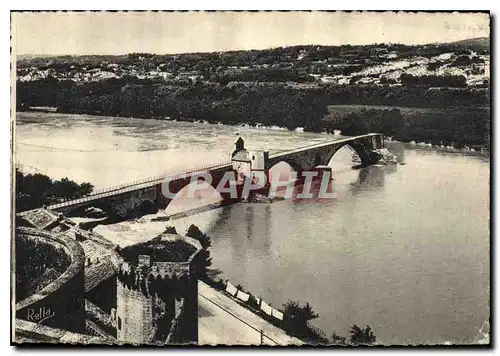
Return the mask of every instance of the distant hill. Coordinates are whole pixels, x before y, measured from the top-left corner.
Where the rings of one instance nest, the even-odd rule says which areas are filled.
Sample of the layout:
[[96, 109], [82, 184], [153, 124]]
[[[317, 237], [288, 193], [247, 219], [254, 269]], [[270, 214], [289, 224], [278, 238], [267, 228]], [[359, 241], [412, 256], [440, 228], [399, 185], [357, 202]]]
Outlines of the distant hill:
[[476, 38], [472, 38], [453, 42], [447, 43], [448, 44], [466, 47], [466, 48], [470, 49], [489, 50], [490, 48], [490, 38], [488, 37], [480, 37]]
[[17, 54], [16, 56], [16, 60], [28, 60], [38, 58], [52, 58], [57, 57], [56, 55], [44, 54]]
[[[302, 50], [306, 50], [312, 53], [317, 52], [323, 52], [333, 48], [352, 50], [368, 49], [379, 47], [385, 47], [391, 50], [400, 50], [405, 47], [410, 47], [425, 48], [427, 45], [413, 45], [379, 43], [381, 44], [359, 45], [332, 45], [328, 46], [322, 45], [298, 45], [282, 47], [253, 50], [236, 50], [221, 52], [227, 54], [243, 54], [247, 53], [254, 54], [269, 54], [276, 55], [276, 53], [300, 52]], [[142, 53], [135, 53], [133, 54], [101, 55], [95, 54], [81, 55], [60, 55], [38, 54], [18, 54], [15, 60], [20, 61], [42, 60], [55, 59], [84, 62], [87, 63], [99, 62], [103, 60], [112, 61], [119, 59], [125, 60], [131, 56], [138, 56]], [[477, 51], [490, 50], [490, 37], [479, 37], [451, 42], [435, 42], [429, 45], [435, 45], [439, 46], [452, 45]], [[174, 56], [204, 56], [218, 54], [218, 52], [204, 52], [202, 53], [152, 54], [146, 53], [141, 54], [146, 57], [150, 57], [154, 55], [162, 56], [166, 58]], [[335, 56], [332, 52], [328, 56]]]

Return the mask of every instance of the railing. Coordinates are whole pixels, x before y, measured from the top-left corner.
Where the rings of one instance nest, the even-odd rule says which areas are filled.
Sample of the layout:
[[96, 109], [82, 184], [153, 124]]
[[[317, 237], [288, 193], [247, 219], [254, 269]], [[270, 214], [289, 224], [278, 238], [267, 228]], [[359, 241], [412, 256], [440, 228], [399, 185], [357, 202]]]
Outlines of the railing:
[[273, 153], [271, 156], [274, 157], [284, 155], [290, 153], [298, 152], [302, 150], [312, 149], [313, 148], [325, 146], [341, 142], [350, 141], [363, 138], [375, 136], [381, 134], [375, 133], [370, 133], [358, 136], [348, 137], [332, 141], [322, 142], [310, 145], [298, 147], [293, 149], [288, 150], [284, 150], [284, 152]]
[[67, 206], [73, 205], [97, 199], [105, 198], [114, 195], [128, 192], [154, 185], [160, 181], [168, 179], [171, 180], [186, 178], [196, 173], [199, 173], [226, 167], [231, 165], [230, 161], [212, 165], [207, 165], [179, 174], [173, 175], [165, 174], [147, 178], [134, 181], [115, 186], [110, 187], [96, 191], [91, 194], [78, 199], [71, 200], [55, 204], [48, 206], [48, 209], [55, 209]]
[[[163, 174], [157, 176], [140, 179], [135, 181], [129, 182], [114, 186], [94, 191], [90, 196], [96, 195], [102, 193], [125, 188], [130, 186], [148, 183], [153, 182], [167, 178], [177, 177], [175, 176], [170, 176], [167, 174]], [[196, 172], [205, 171], [216, 168], [231, 164], [231, 161], [213, 165], [208, 165], [200, 167], [194, 170], [184, 172], [180, 175], [191, 174]]]

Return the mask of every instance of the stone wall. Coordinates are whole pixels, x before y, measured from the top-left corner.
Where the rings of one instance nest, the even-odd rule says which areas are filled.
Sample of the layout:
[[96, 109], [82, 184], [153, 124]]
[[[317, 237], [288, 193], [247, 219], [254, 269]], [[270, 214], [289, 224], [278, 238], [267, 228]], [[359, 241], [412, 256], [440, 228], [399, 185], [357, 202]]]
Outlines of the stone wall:
[[112, 277], [107, 279], [101, 283], [91, 290], [86, 292], [86, 298], [99, 307], [109, 313], [114, 307], [116, 310], [117, 298], [117, 286], [117, 280], [116, 275]]
[[13, 341], [18, 344], [27, 343], [34, 343], [41, 342], [45, 343], [68, 344], [102, 345], [104, 344], [111, 345], [112, 343], [109, 339], [76, 333], [61, 329], [49, 327], [44, 325], [19, 319], [16, 319], [15, 326], [15, 336]]
[[145, 296], [139, 291], [135, 291], [128, 288], [118, 281], [117, 286], [117, 308], [116, 312], [117, 334], [118, 341], [127, 343], [148, 344], [152, 339], [155, 332], [153, 320], [153, 299]]
[[40, 291], [20, 301], [16, 305], [16, 318], [18, 318], [48, 326], [67, 330], [78, 333], [85, 333], [85, 305], [84, 252], [80, 245], [75, 241], [61, 234], [55, 234], [36, 229], [20, 227], [16, 229], [17, 236], [30, 239], [39, 239], [58, 248], [61, 251], [68, 254], [71, 259], [71, 264], [60, 276]]
[[190, 271], [190, 262], [154, 262], [151, 268], [151, 273], [155, 278], [158, 274], [163, 277], [167, 276], [171, 278], [175, 275], [176, 277], [180, 277], [184, 275], [189, 275]]
[[168, 335], [165, 342], [167, 344], [173, 344], [182, 343], [183, 338], [183, 334], [182, 325], [186, 307], [183, 299], [182, 298], [178, 309], [176, 309], [176, 312], [171, 324]]

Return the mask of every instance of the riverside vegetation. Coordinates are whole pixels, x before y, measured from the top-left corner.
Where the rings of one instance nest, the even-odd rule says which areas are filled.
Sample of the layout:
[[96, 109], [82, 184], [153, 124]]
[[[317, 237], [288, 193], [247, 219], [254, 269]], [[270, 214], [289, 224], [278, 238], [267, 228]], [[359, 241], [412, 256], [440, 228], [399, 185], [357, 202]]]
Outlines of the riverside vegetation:
[[15, 186], [15, 202], [16, 212], [20, 212], [41, 207], [40, 206], [54, 204], [66, 200], [77, 199], [93, 192], [93, 185], [87, 182], [79, 184], [66, 178], [59, 180], [53, 180], [47, 176], [39, 173], [33, 174], [25, 174], [16, 169]]

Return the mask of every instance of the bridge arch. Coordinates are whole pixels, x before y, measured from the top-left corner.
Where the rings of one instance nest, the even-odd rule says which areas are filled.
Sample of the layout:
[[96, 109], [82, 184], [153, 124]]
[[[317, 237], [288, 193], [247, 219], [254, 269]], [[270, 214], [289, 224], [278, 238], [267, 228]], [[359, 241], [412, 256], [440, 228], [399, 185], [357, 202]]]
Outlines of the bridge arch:
[[274, 161], [271, 167], [269, 167], [269, 171], [270, 171], [276, 167], [276, 166], [285, 164], [289, 166], [292, 170], [296, 171], [300, 171], [304, 170], [300, 163], [295, 160], [295, 159], [288, 157], [284, 157], [277, 161]]
[[286, 181], [291, 179], [293, 172], [302, 172], [303, 170], [302, 166], [296, 161], [292, 159], [288, 158], [283, 158], [278, 161], [274, 162], [267, 172], [267, 176], [268, 182], [275, 181]]
[[166, 206], [160, 208], [170, 219], [169, 225], [174, 226], [177, 232], [182, 235], [186, 234], [189, 227], [193, 224], [200, 228], [201, 231], [206, 232], [212, 228], [220, 218], [221, 215], [220, 210], [214, 208], [213, 204], [224, 204], [224, 195], [219, 192], [214, 185], [206, 182], [198, 182], [200, 190], [198, 196], [190, 197], [186, 195], [190, 187], [195, 182], [189, 183], [179, 190]]
[[171, 205], [175, 206], [184, 203], [188, 208], [195, 203], [202, 200], [207, 204], [223, 203], [223, 205], [232, 201], [231, 193], [225, 191], [219, 192], [219, 184], [225, 188], [228, 188], [228, 180], [234, 181], [236, 178], [236, 171], [222, 171], [211, 174], [207, 182], [202, 174], [192, 177], [190, 176], [177, 179], [170, 182], [166, 181], [159, 185], [157, 204], [157, 208], [165, 210]]
[[173, 211], [181, 205], [186, 205], [189, 209], [194, 204], [198, 202], [206, 202], [209, 204], [219, 202], [223, 200], [222, 195], [217, 190], [215, 185], [204, 182], [191, 182], [188, 180], [185, 185], [176, 191], [172, 192], [173, 196], [170, 200], [168, 205], [163, 209]]
[[329, 165], [339, 150], [347, 148], [354, 152], [358, 155], [360, 162], [361, 166], [368, 166], [371, 162], [371, 158], [370, 156], [371, 150], [369, 150], [363, 145], [354, 141], [350, 141], [352, 142], [342, 144], [342, 145], [335, 146], [324, 156], [323, 165]]

